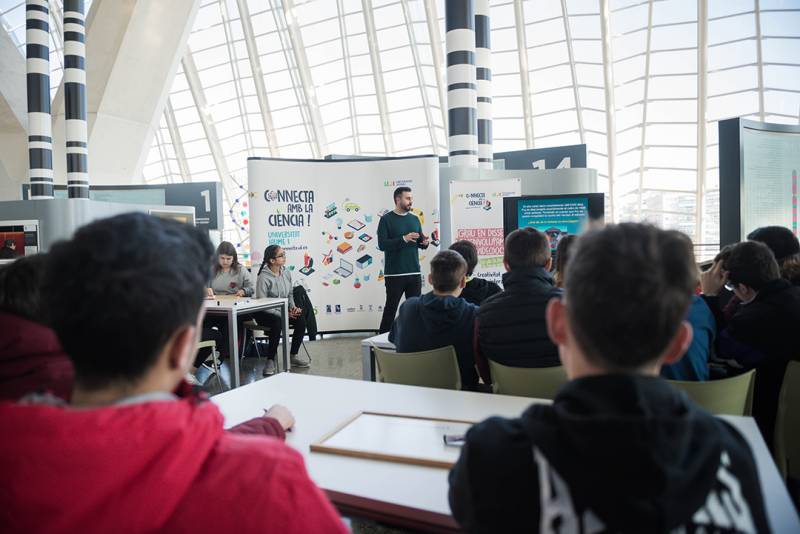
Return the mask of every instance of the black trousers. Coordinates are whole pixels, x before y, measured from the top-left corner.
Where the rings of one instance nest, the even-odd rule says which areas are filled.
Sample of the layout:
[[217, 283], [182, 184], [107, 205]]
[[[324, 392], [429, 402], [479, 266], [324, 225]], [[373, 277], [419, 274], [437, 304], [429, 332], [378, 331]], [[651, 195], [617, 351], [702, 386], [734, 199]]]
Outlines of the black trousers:
[[[262, 326], [269, 327], [268, 338], [268, 349], [267, 358], [274, 360], [276, 356], [278, 347], [282, 333], [282, 322], [280, 316], [264, 312], [253, 314], [257, 323]], [[289, 318], [289, 323], [293, 328], [290, 350], [290, 355], [297, 355], [301, 346], [306, 330], [306, 322], [302, 315], [295, 318]]]
[[391, 328], [393, 322], [402, 296], [405, 295], [406, 299], [412, 297], [421, 295], [421, 275], [417, 274], [412, 275], [392, 276], [385, 277], [386, 301], [379, 329], [380, 333], [388, 332]]

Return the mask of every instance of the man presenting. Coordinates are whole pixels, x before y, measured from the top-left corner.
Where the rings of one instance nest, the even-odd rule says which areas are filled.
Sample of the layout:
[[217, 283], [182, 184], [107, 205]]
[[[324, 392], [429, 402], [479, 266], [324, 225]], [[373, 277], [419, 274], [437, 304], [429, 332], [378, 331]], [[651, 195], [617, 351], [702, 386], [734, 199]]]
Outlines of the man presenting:
[[423, 235], [420, 221], [415, 215], [408, 213], [412, 210], [413, 198], [410, 187], [398, 187], [394, 192], [395, 209], [381, 217], [378, 227], [378, 248], [386, 253], [384, 270], [386, 293], [386, 301], [379, 329], [381, 334], [389, 331], [395, 316], [402, 294], [407, 298], [421, 295], [421, 271], [419, 262], [418, 249], [427, 249], [430, 239]]

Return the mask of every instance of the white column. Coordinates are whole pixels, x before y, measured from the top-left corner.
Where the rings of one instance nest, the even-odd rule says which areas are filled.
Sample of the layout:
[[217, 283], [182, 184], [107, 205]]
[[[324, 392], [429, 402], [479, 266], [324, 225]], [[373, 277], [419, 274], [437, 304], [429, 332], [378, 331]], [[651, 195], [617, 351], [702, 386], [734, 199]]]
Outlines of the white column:
[[26, 0], [26, 59], [28, 111], [28, 143], [30, 199], [44, 199], [53, 198], [53, 177], [52, 134], [50, 98], [49, 33], [49, 8], [46, 0]]
[[474, 0], [446, 0], [446, 11], [445, 15], [446, 27], [448, 131], [449, 164], [453, 167], [460, 166], [477, 167], [478, 161], [477, 110], [477, 90], [475, 60], [475, 9]]
[[492, 78], [491, 63], [491, 44], [490, 9], [488, 0], [476, 0], [475, 8], [476, 62], [477, 102], [477, 126], [479, 167], [489, 169], [493, 168], [492, 111], [492, 91], [491, 82]]
[[68, 198], [89, 198], [87, 104], [85, 58], [86, 54], [85, 37], [85, 7], [84, 0], [64, 0], [63, 18], [64, 38], [64, 97], [66, 144], [67, 178]]

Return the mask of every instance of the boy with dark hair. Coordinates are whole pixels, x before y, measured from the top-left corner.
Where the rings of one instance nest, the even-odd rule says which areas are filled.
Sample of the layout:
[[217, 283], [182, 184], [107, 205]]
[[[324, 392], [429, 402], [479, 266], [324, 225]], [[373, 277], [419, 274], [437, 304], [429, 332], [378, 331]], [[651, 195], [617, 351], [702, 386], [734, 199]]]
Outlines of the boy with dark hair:
[[552, 404], [533, 404], [517, 419], [490, 418], [469, 430], [459, 460], [450, 473], [450, 504], [457, 522], [468, 532], [720, 532], [765, 532], [769, 530], [754, 460], [745, 439], [732, 427], [697, 407], [657, 376], [662, 363], [674, 361], [684, 353], [692, 337], [691, 327], [684, 321], [697, 277], [690, 240], [680, 233], [637, 224], [622, 224], [584, 234], [577, 244], [566, 273], [565, 299], [551, 299], [547, 309], [547, 326], [571, 381], [561, 388]]
[[377, 230], [378, 248], [385, 253], [384, 275], [386, 294], [386, 300], [379, 329], [381, 333], [389, 331], [394, 320], [400, 300], [404, 294], [406, 299], [421, 295], [421, 273], [418, 249], [426, 249], [431, 240], [423, 234], [420, 219], [412, 214], [413, 196], [410, 187], [397, 187], [393, 195], [395, 210], [385, 213], [380, 219]]
[[430, 264], [431, 270], [428, 279], [433, 287], [432, 291], [419, 297], [408, 298], [403, 304], [389, 334], [389, 340], [395, 344], [398, 353], [423, 351], [453, 345], [456, 351], [461, 376], [462, 388], [466, 390], [476, 390], [478, 381], [475, 368], [472, 344], [475, 313], [478, 307], [458, 297], [466, 284], [467, 263], [456, 251], [444, 250], [436, 254]]
[[[716, 349], [718, 358], [736, 361], [742, 370], [757, 368], [753, 402], [753, 414], [768, 445], [772, 446], [778, 398], [788, 360], [798, 358], [796, 328], [800, 321], [800, 288], [783, 278], [773, 253], [765, 243], [754, 241], [746, 241], [734, 245], [725, 259], [717, 262], [701, 276], [703, 296], [715, 316], [719, 333]], [[740, 302], [732, 316], [728, 319], [721, 309], [718, 296], [724, 286], [731, 288]]]
[[479, 306], [489, 297], [502, 291], [499, 285], [491, 281], [476, 277], [473, 278], [473, 273], [478, 261], [478, 255], [477, 250], [474, 244], [467, 240], [461, 240], [452, 244], [449, 249], [458, 252], [465, 260], [467, 264], [467, 282], [465, 287], [461, 294], [461, 298], [469, 302]]
[[[61, 531], [65, 532], [126, 530], [134, 532], [207, 531], [345, 532], [343, 524], [321, 491], [310, 481], [300, 454], [274, 438], [255, 435], [244, 436], [222, 430], [223, 418], [216, 406], [198, 397], [174, 395], [193, 360], [204, 313], [203, 304], [212, 251], [209, 239], [193, 226], [132, 212], [92, 223], [78, 230], [72, 239], [52, 246], [42, 288], [51, 324], [75, 366], [75, 383], [69, 408], [46, 397], [31, 398], [24, 404], [0, 403], [0, 434], [14, 438], [0, 441], [0, 487], [15, 490], [0, 492], [0, 522], [8, 532]], [[284, 407], [272, 408], [275, 418], [257, 418], [241, 431], [259, 435], [257, 426], [280, 422], [287, 429], [294, 420]], [[214, 503], [214, 513], [206, 513], [209, 503]]]
[[546, 367], [559, 365], [557, 349], [546, 333], [545, 310], [549, 300], [560, 295], [561, 291], [556, 288], [549, 272], [551, 264], [550, 241], [545, 234], [533, 228], [523, 228], [511, 232], [505, 240], [504, 265], [507, 272], [503, 276], [503, 291], [487, 299], [481, 306], [477, 315], [475, 351], [478, 370], [485, 383], [491, 383], [487, 359], [512, 367]]

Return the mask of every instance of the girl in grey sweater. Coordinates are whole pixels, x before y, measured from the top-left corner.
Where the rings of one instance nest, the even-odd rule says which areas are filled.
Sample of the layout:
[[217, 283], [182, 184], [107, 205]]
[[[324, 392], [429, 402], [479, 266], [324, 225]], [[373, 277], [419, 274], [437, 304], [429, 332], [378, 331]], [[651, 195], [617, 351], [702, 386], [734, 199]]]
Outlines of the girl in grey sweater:
[[224, 241], [217, 247], [210, 285], [207, 291], [209, 296], [220, 295], [233, 295], [241, 297], [251, 297], [255, 293], [250, 271], [238, 262], [238, 256], [235, 248], [230, 242]]
[[[309, 367], [309, 362], [299, 359], [298, 354], [305, 334], [306, 324], [302, 314], [303, 310], [295, 306], [293, 295], [293, 286], [290, 271], [285, 267], [286, 261], [286, 253], [279, 245], [269, 245], [264, 252], [264, 258], [258, 273], [256, 288], [256, 298], [288, 298], [289, 322], [293, 328], [293, 332], [290, 352], [292, 367]], [[274, 360], [277, 353], [278, 344], [282, 331], [280, 314], [276, 309], [257, 315], [257, 321], [260, 325], [269, 327], [269, 337], [268, 360], [264, 370], [264, 376], [274, 374], [275, 370]]]

